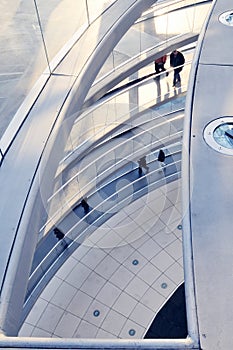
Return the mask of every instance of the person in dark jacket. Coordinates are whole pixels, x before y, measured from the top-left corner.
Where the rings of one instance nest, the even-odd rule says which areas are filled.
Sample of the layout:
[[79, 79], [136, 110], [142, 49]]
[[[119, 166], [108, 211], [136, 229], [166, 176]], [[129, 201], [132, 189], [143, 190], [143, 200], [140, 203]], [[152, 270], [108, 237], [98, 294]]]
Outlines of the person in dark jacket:
[[158, 154], [158, 160], [161, 164], [162, 162], [162, 165], [165, 165], [164, 161], [165, 163], [165, 157], [166, 157], [164, 152], [161, 148]]
[[170, 55], [170, 66], [174, 68], [174, 74], [173, 83], [173, 87], [174, 87], [179, 83], [181, 82], [180, 73], [182, 71], [184, 63], [185, 63], [185, 59], [183, 54], [177, 50], [174, 50]]
[[[165, 161], [166, 156], [164, 151], [161, 149], [160, 148], [158, 155], [158, 162], [160, 162], [161, 166], [164, 168], [164, 172], [166, 169], [164, 167], [166, 166]], [[161, 172], [162, 172], [162, 170], [158, 171]]]
[[86, 214], [88, 213], [90, 208], [89, 209], [89, 204], [87, 202], [87, 198], [82, 198], [81, 202], [81, 206], [83, 207], [85, 215]]

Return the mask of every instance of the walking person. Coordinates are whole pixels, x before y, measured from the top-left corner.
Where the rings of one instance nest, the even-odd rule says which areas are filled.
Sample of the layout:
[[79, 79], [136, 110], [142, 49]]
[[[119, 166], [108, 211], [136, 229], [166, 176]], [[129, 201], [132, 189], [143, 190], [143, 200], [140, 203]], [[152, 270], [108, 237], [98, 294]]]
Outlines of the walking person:
[[[170, 55], [170, 66], [174, 68], [174, 74], [173, 83], [173, 87], [177, 86], [176, 85], [181, 83], [180, 72], [182, 71], [185, 60], [184, 56], [181, 52], [177, 50], [173, 50], [171, 54]], [[179, 68], [176, 68], [177, 67]]]
[[139, 176], [143, 175], [142, 174], [142, 169], [143, 167], [146, 171], [147, 174], [149, 170], [149, 167], [146, 162], [146, 156], [141, 157], [138, 161], [139, 166], [138, 170], [139, 172]]
[[89, 212], [89, 204], [87, 202], [87, 198], [83, 198], [81, 201], [81, 206], [83, 207], [85, 215], [86, 214]]
[[61, 244], [62, 246], [63, 244], [64, 248], [67, 248], [68, 246], [68, 245], [65, 239], [64, 240], [65, 235], [61, 230], [56, 227], [53, 230], [54, 235], [55, 235], [59, 242], [60, 240], [62, 241]]
[[167, 58], [167, 57], [166, 53], [165, 55], [159, 58], [154, 61], [155, 66], [155, 70], [156, 74], [160, 74], [159, 73], [167, 70], [165, 68], [164, 66], [166, 62]]
[[165, 159], [166, 157], [164, 152], [161, 148], [158, 154], [158, 160], [161, 164], [163, 168], [166, 164], [165, 163]]

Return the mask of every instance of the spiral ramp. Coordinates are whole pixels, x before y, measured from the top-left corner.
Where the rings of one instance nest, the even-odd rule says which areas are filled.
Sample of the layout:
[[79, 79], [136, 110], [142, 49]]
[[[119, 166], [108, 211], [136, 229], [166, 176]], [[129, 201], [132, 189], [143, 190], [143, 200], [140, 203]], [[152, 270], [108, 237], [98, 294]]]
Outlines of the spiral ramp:
[[[189, 74], [194, 48], [202, 25], [211, 5], [209, 1], [199, 2], [185, 1], [169, 2], [161, 1], [154, 5], [154, 1], [132, 1], [127, 3], [116, 1], [99, 17], [93, 21], [73, 45], [50, 64], [50, 72], [46, 71], [34, 87], [31, 96], [20, 108], [2, 138], [1, 147], [2, 162], [0, 171], [4, 207], [1, 212], [4, 241], [1, 247], [1, 295], [0, 318], [3, 335], [2, 347], [26, 347], [28, 342], [34, 347], [75, 348], [142, 348], [169, 349], [200, 348], [192, 286], [186, 289], [188, 330], [184, 339], [138, 340], [144, 338], [155, 317], [184, 282], [182, 242], [181, 173], [181, 152], [188, 157], [188, 150], [182, 145], [184, 112]], [[182, 84], [178, 89], [172, 90], [172, 69], [167, 76], [154, 77], [152, 60], [178, 47], [184, 54], [187, 61], [182, 73]], [[192, 28], [182, 30], [174, 35], [172, 24], [169, 31], [172, 16], [185, 18]], [[138, 160], [145, 155], [149, 171], [138, 172]], [[165, 167], [161, 167], [158, 161], [158, 150], [165, 149], [166, 156]], [[57, 241], [53, 232], [55, 226], [65, 233], [64, 239]], [[167, 17], [165, 34], [154, 31]], [[83, 197], [87, 198], [89, 207], [86, 213], [80, 204]], [[98, 29], [98, 41], [90, 39]]]

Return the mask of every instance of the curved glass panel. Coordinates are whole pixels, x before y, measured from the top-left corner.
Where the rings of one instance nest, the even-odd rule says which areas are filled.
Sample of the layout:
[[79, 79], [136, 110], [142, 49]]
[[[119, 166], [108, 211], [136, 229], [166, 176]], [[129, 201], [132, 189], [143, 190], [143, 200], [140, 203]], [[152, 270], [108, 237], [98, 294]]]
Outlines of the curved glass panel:
[[0, 114], [5, 118], [1, 118], [0, 129], [0, 139], [11, 120], [37, 79], [38, 79], [47, 66], [47, 62], [38, 22], [34, 2], [32, 1], [17, 1], [15, 6], [9, 6], [9, 2], [1, 1], [0, 8], [1, 30], [0, 38], [1, 54], [0, 91]]
[[[133, 102], [129, 103], [133, 88], [115, 97], [95, 110], [88, 114], [87, 113], [75, 123], [67, 145], [69, 152], [69, 156], [62, 162], [56, 178], [56, 186], [57, 190], [50, 200], [50, 211], [46, 231], [53, 225], [56, 220], [55, 217], [64, 216], [64, 213], [72, 207], [78, 199], [90, 192], [98, 183], [103, 181], [105, 177], [109, 175], [109, 171], [113, 173], [126, 162], [130, 162], [134, 168], [136, 159], [141, 157], [141, 152], [147, 153], [149, 149], [158, 147], [161, 142], [166, 144], [172, 137], [176, 139], [181, 137], [180, 132], [183, 127], [183, 122], [178, 119], [169, 121], [169, 117], [162, 117], [162, 113], [167, 113], [179, 109], [184, 103], [184, 98], [182, 98], [182, 93], [187, 90], [183, 86], [180, 90], [175, 92], [181, 94], [181, 100], [172, 101], [159, 105], [157, 110], [156, 106], [155, 99], [151, 99], [151, 95], [147, 93], [148, 96], [141, 100], [138, 98]], [[118, 136], [123, 143], [123, 149], [118, 148], [117, 144], [111, 149], [103, 151], [104, 144], [113, 139]], [[135, 88], [139, 96], [151, 90], [151, 84], [157, 86], [153, 79], [143, 84]], [[127, 137], [124, 143], [124, 132], [132, 133], [132, 129], [138, 128], [138, 132], [134, 131], [129, 150], [128, 148]], [[157, 96], [162, 101], [169, 98], [166, 90], [164, 95]], [[95, 161], [91, 160], [89, 156], [92, 154], [92, 148], [95, 153]], [[145, 122], [147, 122], [147, 129], [149, 129], [149, 133], [145, 131]], [[188, 76], [190, 65], [185, 67]], [[173, 89], [170, 98], [175, 94]], [[149, 128], [149, 122], [154, 125]], [[112, 160], [106, 163], [106, 159]], [[65, 167], [71, 170], [65, 171]], [[102, 157], [104, 153], [106, 158]], [[125, 152], [129, 152], [128, 156]]]
[[52, 1], [40, 0], [36, 0], [36, 8], [38, 12], [38, 18], [40, 22], [49, 62], [54, 58], [54, 57], [79, 29], [88, 25], [88, 15], [86, 5], [86, 0], [79, 0], [78, 2], [75, 0], [60, 0]]
[[[71, 40], [75, 34], [75, 41], [86, 27], [108, 7], [116, 1], [110, 0], [106, 1], [102, 0], [97, 1], [91, 0], [56, 0], [52, 1], [42, 0], [15, 1], [14, 6], [9, 6], [8, 2], [2, 1], [0, 5], [1, 32], [0, 36], [1, 58], [0, 87], [0, 113], [5, 117], [1, 119], [0, 128], [0, 139], [25, 98], [41, 75], [46, 69], [48, 65], [66, 44]], [[47, 70], [46, 74], [50, 74], [50, 70]]]
[[124, 64], [133, 58], [147, 52], [147, 51], [157, 47], [159, 51], [159, 45], [169, 39], [174, 38], [182, 33], [199, 33], [210, 7], [210, 2], [200, 2], [200, 4], [195, 1], [183, 1], [178, 1], [178, 5], [168, 3], [168, 5], [163, 4], [162, 13], [161, 13], [160, 8], [161, 4], [160, 3], [153, 5], [153, 11], [147, 11], [128, 31], [123, 37], [110, 55], [96, 78], [97, 81], [120, 65]]

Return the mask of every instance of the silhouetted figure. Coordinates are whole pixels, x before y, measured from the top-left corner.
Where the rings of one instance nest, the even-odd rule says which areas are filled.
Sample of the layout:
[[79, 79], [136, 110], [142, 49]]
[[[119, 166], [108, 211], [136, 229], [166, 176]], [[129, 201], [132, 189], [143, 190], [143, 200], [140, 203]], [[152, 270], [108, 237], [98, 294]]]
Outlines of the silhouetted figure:
[[58, 241], [62, 240], [61, 244], [64, 248], [64, 249], [68, 247], [68, 245], [64, 238], [65, 236], [65, 235], [61, 230], [56, 227], [53, 230], [54, 234], [58, 240]]
[[55, 226], [54, 231], [53, 229], [55, 236], [59, 239], [57, 240], [62, 240], [64, 237], [65, 236], [64, 233], [57, 228]]
[[83, 207], [85, 215], [86, 214], [89, 212], [89, 206], [87, 202], [87, 199], [85, 198], [84, 197], [81, 201], [81, 206]]
[[139, 168], [138, 167], [139, 175], [140, 177], [142, 174], [142, 169], [143, 167], [146, 171], [147, 174], [149, 170], [149, 166], [148, 168], [146, 161], [146, 156], [144, 156], [138, 160]]
[[[182, 53], [176, 50], [173, 50], [170, 56], [170, 66], [174, 68], [174, 74], [173, 83], [173, 87], [175, 87], [177, 83], [181, 84], [180, 72], [181, 72], [183, 68], [182, 65], [184, 65], [185, 61], [185, 59]], [[177, 67], [179, 68], [176, 68]]]
[[163, 165], [161, 166], [165, 166], [165, 162], [164, 164], [165, 160], [165, 156], [166, 158], [164, 151], [161, 149], [158, 154], [158, 161]]

